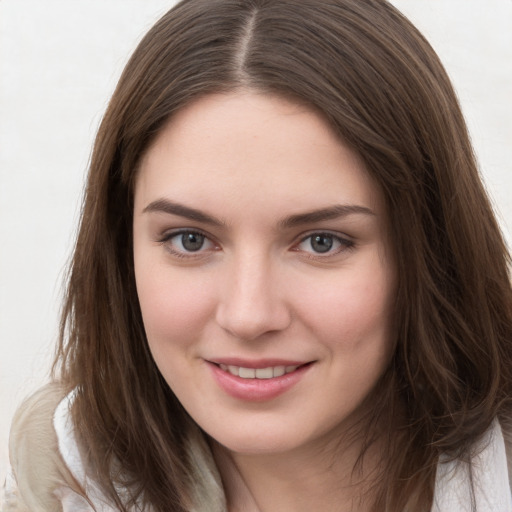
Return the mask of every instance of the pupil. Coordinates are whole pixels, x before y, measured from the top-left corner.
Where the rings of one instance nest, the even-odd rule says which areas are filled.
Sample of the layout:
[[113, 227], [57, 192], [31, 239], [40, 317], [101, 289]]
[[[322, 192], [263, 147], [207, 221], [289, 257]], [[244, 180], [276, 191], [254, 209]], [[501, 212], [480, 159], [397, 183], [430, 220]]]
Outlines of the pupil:
[[311, 244], [315, 252], [323, 253], [328, 252], [332, 248], [333, 244], [333, 240], [331, 236], [327, 235], [317, 235], [312, 238]]
[[204, 236], [198, 233], [187, 233], [182, 235], [182, 244], [184, 248], [188, 251], [195, 251], [199, 250], [203, 246], [204, 240]]

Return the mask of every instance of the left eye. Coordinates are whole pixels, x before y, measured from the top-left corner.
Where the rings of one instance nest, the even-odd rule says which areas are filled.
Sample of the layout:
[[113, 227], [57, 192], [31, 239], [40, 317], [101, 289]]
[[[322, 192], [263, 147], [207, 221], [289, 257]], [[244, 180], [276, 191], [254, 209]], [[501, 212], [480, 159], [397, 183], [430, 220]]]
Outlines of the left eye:
[[342, 239], [338, 236], [328, 233], [314, 233], [304, 238], [297, 247], [299, 251], [312, 252], [316, 254], [336, 253], [353, 245], [347, 240]]

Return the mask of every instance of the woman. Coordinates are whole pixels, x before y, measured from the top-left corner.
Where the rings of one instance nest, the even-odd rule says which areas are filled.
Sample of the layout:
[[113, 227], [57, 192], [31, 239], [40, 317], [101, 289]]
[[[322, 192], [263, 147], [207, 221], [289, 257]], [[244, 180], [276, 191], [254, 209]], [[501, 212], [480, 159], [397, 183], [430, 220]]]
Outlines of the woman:
[[477, 172], [465, 125], [449, 80], [431, 47], [405, 18], [383, 1], [187, 0], [176, 6], [153, 27], [138, 47], [124, 71], [96, 138], [81, 224], [70, 275], [54, 383], [27, 402], [14, 420], [11, 451], [21, 510], [103, 510], [208, 511], [327, 510], [345, 511], [512, 510], [505, 441], [512, 391], [512, 305], [507, 252]]

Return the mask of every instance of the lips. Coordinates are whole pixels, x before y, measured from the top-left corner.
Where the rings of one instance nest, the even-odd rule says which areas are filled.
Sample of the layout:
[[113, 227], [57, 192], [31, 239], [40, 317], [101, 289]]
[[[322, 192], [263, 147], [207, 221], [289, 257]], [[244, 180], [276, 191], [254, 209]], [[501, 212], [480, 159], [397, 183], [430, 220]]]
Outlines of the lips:
[[284, 361], [280, 360], [246, 361], [230, 359], [219, 361], [207, 361], [215, 380], [221, 389], [229, 395], [240, 400], [251, 401], [263, 401], [270, 400], [284, 393], [299, 383], [311, 367], [313, 362]]

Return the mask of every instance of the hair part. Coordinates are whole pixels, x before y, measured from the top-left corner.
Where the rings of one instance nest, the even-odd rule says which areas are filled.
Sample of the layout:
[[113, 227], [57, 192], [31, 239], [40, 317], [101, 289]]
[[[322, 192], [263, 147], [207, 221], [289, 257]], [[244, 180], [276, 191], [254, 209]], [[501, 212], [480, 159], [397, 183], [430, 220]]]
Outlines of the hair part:
[[[74, 420], [98, 479], [123, 511], [133, 502], [148, 501], [155, 511], [190, 509], [192, 469], [183, 446], [195, 426], [159, 373], [148, 348], [135, 287], [132, 248], [133, 192], [139, 161], [171, 116], [199, 97], [243, 88], [266, 94], [277, 94], [311, 106], [329, 122], [340, 138], [358, 152], [385, 196], [398, 277], [394, 358], [369, 400], [373, 404], [364, 420], [364, 451], [385, 435], [387, 449], [372, 489], [375, 510], [393, 512], [409, 507], [419, 512], [431, 509], [436, 467], [441, 453], [470, 460], [472, 447], [497, 416], [506, 416], [512, 393], [512, 302], [508, 269], [508, 254], [477, 170], [465, 124], [453, 88], [433, 49], [409, 22], [384, 0], [184, 0], [167, 13], [146, 35], [127, 64], [99, 129], [92, 156], [79, 233], [71, 267], [61, 326], [61, 339], [55, 365], [68, 389], [78, 389]], [[129, 489], [130, 496], [120, 496], [115, 489], [119, 484]]]

